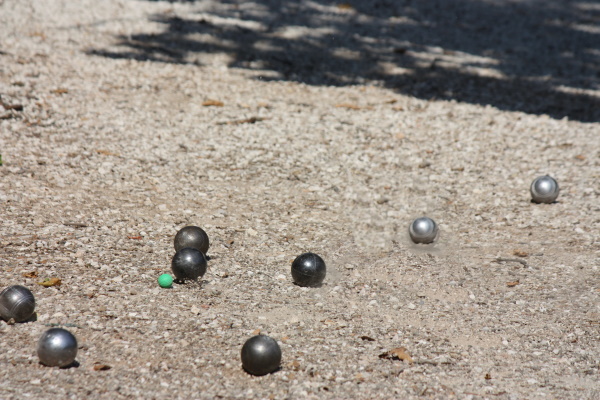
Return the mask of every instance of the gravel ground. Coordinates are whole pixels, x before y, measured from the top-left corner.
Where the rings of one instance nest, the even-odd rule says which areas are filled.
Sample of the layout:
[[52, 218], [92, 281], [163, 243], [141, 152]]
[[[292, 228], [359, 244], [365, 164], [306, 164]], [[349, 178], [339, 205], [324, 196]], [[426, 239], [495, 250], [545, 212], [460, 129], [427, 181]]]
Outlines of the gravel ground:
[[[129, 1], [0, 0], [0, 213], [0, 287], [22, 283], [36, 295], [37, 314], [33, 321], [11, 325], [0, 321], [0, 399], [45, 398], [319, 398], [600, 399], [600, 59], [598, 2], [544, 1], [316, 1], [191, 1], [179, 2]], [[156, 277], [169, 272], [175, 232], [189, 223], [203, 227], [211, 238], [209, 269], [202, 282], [159, 289]], [[241, 369], [240, 348], [257, 330], [278, 340], [283, 351], [282, 369], [264, 377], [252, 377]], [[67, 327], [80, 342], [76, 366], [59, 370], [38, 364], [36, 341], [49, 326]], [[291, 284], [290, 262], [304, 251], [315, 251], [327, 261], [328, 275], [322, 288], [303, 288]], [[424, 214], [440, 223], [440, 239], [433, 245], [411, 245], [407, 232], [409, 221]], [[543, 173], [553, 175], [562, 187], [558, 202], [546, 205], [530, 203], [529, 183]], [[392, 349], [403, 347], [412, 360], [386, 357]], [[36, 283], [58, 277], [63, 284], [46, 288]]]

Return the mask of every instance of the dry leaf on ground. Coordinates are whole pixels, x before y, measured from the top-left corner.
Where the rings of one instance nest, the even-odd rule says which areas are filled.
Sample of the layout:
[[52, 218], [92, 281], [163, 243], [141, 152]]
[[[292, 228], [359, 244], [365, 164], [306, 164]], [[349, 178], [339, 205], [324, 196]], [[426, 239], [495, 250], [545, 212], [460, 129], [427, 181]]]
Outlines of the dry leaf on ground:
[[102, 155], [111, 156], [118, 156], [120, 155], [107, 150], [96, 150], [97, 153]]
[[224, 103], [220, 101], [210, 99], [205, 101], [201, 104], [204, 106], [208, 106], [223, 107], [224, 105]]
[[54, 277], [52, 278], [48, 278], [41, 282], [38, 282], [39, 285], [46, 287], [60, 286], [62, 284], [61, 279]]
[[528, 257], [528, 252], [521, 250], [517, 249], [513, 251], [513, 255], [517, 256], [518, 257]]
[[354, 10], [354, 8], [351, 4], [345, 3], [339, 3], [341, 4], [337, 4], [337, 8], [341, 10], [344, 10], [349, 11]]
[[408, 363], [411, 364], [413, 363], [413, 360], [410, 355], [406, 352], [406, 348], [402, 347], [398, 347], [388, 351], [379, 355], [379, 358], [390, 359], [398, 359]]

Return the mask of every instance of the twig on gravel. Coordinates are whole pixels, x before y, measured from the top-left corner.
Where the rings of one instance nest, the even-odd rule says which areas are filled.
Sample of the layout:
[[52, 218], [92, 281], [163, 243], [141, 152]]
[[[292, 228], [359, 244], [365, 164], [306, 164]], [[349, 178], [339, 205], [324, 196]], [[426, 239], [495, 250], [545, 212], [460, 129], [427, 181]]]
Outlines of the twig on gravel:
[[416, 359], [418, 360], [414, 360], [414, 364], [426, 364], [435, 366], [442, 365], [449, 365], [453, 364], [453, 363], [449, 361], [445, 361], [439, 362], [431, 360], [423, 359]]
[[1, 115], [0, 116], [0, 120], [6, 120], [14, 118], [17, 118], [18, 115], [15, 113], [11, 111], [8, 112]]
[[492, 396], [498, 396], [503, 395], [507, 393], [506, 391], [502, 391], [502, 392], [495, 393], [491, 393], [481, 394], [469, 392], [464, 392], [464, 394], [472, 395], [481, 397]]
[[62, 225], [78, 228], [83, 228], [88, 227], [88, 225], [84, 223], [68, 222], [66, 222]]
[[499, 257], [494, 260], [494, 262], [500, 263], [503, 262], [517, 262], [521, 264], [526, 267], [528, 266], [528, 264], [525, 260], [514, 258], [503, 258]]
[[9, 110], [19, 111], [23, 111], [23, 107], [24, 108], [22, 104], [11, 104], [5, 103], [0, 100], [0, 105], [2, 105], [4, 109]]
[[235, 125], [248, 123], [249, 124], [254, 124], [254, 123], [266, 120], [271, 118], [261, 117], [251, 117], [251, 118], [240, 120], [229, 121], [221, 122], [217, 122], [217, 125]]

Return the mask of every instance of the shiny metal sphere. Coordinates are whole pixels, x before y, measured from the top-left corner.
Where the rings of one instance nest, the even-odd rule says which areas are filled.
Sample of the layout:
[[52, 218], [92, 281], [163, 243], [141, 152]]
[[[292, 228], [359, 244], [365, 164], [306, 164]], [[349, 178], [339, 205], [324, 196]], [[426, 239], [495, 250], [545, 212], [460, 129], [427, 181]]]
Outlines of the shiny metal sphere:
[[78, 345], [75, 336], [65, 329], [59, 328], [51, 328], [44, 333], [39, 340], [37, 351], [40, 362], [44, 365], [54, 367], [54, 366], [65, 367], [73, 363], [76, 357], [78, 349]]
[[300, 255], [292, 262], [291, 272], [294, 283], [300, 286], [307, 287], [313, 287], [321, 285], [326, 275], [326, 265], [323, 259], [319, 255], [308, 252]]
[[559, 194], [559, 187], [557, 182], [554, 178], [547, 176], [541, 176], [535, 179], [532, 183], [530, 189], [532, 200], [537, 203], [550, 203], [554, 202], [557, 198]]
[[204, 253], [194, 248], [187, 247], [177, 251], [172, 260], [171, 267], [176, 279], [180, 281], [191, 280], [196, 280], [204, 275], [207, 269], [207, 261]]
[[31, 291], [26, 287], [18, 285], [14, 285], [6, 288], [0, 293], [0, 317], [7, 321], [12, 318], [16, 322], [22, 322], [27, 320], [34, 314], [35, 308], [35, 299]]
[[241, 350], [241, 359], [243, 368], [250, 374], [259, 376], [273, 372], [279, 369], [282, 357], [282, 352], [277, 342], [271, 337], [264, 335], [258, 335], [252, 337], [246, 341]]
[[184, 248], [189, 247], [194, 248], [200, 251], [205, 254], [207, 253], [209, 246], [209, 238], [206, 232], [202, 229], [196, 226], [186, 226], [178, 231], [175, 237], [174, 242], [175, 251], [178, 251]]
[[436, 239], [438, 232], [438, 227], [437, 223], [430, 218], [426, 217], [421, 217], [416, 219], [410, 224], [409, 229], [409, 233], [411, 238], [414, 243], [427, 244], [432, 243]]

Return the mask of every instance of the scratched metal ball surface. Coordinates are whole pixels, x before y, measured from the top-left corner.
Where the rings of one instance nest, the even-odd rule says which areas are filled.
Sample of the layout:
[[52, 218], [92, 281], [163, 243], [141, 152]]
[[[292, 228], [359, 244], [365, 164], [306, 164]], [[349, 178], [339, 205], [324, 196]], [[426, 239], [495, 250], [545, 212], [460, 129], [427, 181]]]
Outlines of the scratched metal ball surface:
[[559, 187], [557, 181], [553, 178], [547, 175], [536, 178], [532, 183], [530, 189], [532, 200], [537, 203], [550, 203], [554, 202], [557, 198], [559, 194]]
[[293, 280], [297, 285], [307, 287], [313, 287], [321, 285], [326, 275], [326, 265], [323, 259], [319, 255], [308, 252], [300, 255], [293, 261], [291, 269]]
[[204, 230], [199, 227], [195, 226], [186, 226], [178, 231], [175, 237], [174, 242], [174, 246], [176, 251], [180, 250], [187, 247], [195, 248], [205, 254], [207, 253], [209, 246], [209, 239], [207, 234]]
[[411, 238], [414, 243], [423, 244], [428, 244], [433, 242], [437, 236], [438, 232], [438, 227], [437, 223], [430, 218], [426, 217], [421, 217], [416, 219], [410, 224], [409, 229], [409, 233]]
[[13, 319], [17, 322], [27, 321], [33, 314], [35, 310], [35, 299], [31, 291], [26, 287], [18, 285], [14, 285], [6, 288], [0, 293], [0, 317], [5, 320]]
[[73, 334], [66, 330], [61, 328], [51, 328], [44, 333], [39, 340], [37, 351], [40, 362], [47, 366], [56, 367], [54, 366], [64, 367], [73, 363], [76, 357], [78, 348], [77, 340]]
[[246, 341], [241, 350], [241, 359], [243, 368], [250, 374], [260, 376], [276, 371], [280, 366], [282, 355], [281, 349], [276, 341], [271, 337], [264, 335], [258, 335], [252, 337]]
[[200, 251], [194, 248], [187, 247], [177, 251], [172, 260], [171, 267], [176, 279], [181, 281], [190, 280], [196, 280], [204, 275], [207, 269], [207, 260], [204, 254]]

